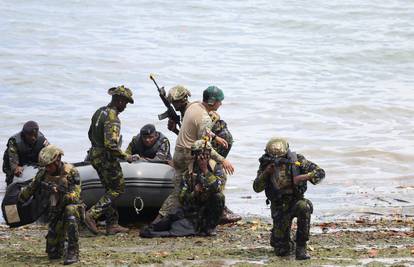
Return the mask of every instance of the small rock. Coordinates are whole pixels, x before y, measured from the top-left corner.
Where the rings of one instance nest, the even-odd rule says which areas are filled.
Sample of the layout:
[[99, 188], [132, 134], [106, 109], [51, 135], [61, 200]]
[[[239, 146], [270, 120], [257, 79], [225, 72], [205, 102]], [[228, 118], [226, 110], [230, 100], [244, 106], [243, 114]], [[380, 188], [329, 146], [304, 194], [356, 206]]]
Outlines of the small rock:
[[374, 248], [373, 248], [369, 250], [368, 253], [369, 258], [373, 258], [378, 256], [378, 250]]

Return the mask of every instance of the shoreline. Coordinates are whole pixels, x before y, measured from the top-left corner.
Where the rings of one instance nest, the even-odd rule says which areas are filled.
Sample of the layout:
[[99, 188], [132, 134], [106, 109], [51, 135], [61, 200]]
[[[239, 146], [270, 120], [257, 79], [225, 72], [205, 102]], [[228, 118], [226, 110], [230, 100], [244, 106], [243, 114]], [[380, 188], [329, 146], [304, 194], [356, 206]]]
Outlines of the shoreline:
[[[312, 266], [328, 265], [333, 266], [360, 266], [376, 264], [375, 266], [414, 266], [414, 218], [375, 219], [371, 220], [366, 219], [344, 222], [333, 222], [313, 223], [311, 227], [311, 237], [308, 245], [312, 260], [297, 262], [293, 256], [280, 258], [275, 256], [269, 242], [269, 235], [271, 227], [270, 218], [244, 217], [242, 221], [234, 224], [218, 226], [217, 231], [217, 236], [211, 237], [153, 238], [141, 238], [137, 235], [139, 230], [136, 225], [127, 225], [132, 227], [129, 233], [115, 236], [107, 236], [103, 235], [93, 236], [85, 229], [80, 232], [80, 265], [146, 265], [190, 266], [197, 265], [220, 266], [255, 266], [259, 265]], [[49, 261], [44, 251], [45, 245], [46, 226], [34, 224], [15, 229], [9, 229], [6, 225], [0, 224], [0, 247], [2, 251], [0, 258], [3, 265], [23, 265], [38, 266], [47, 264], [60, 265], [62, 261]]]

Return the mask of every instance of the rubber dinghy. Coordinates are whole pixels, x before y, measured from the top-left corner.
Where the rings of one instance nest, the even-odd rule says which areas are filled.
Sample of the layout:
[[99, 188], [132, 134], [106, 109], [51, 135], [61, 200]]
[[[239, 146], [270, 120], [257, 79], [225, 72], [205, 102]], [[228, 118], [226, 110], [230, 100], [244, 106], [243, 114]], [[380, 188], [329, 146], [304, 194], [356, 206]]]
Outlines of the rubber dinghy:
[[[116, 201], [117, 207], [135, 207], [139, 209], [146, 208], [160, 208], [164, 201], [173, 189], [173, 184], [172, 180], [175, 173], [173, 168], [167, 164], [163, 163], [143, 161], [139, 161], [132, 163], [120, 162], [122, 168], [125, 181], [125, 193], [120, 196]], [[82, 188], [82, 197], [85, 203], [89, 207], [96, 203], [105, 192], [97, 173], [93, 167], [89, 164], [81, 163], [74, 163], [80, 173]]]
[[[141, 160], [134, 163], [120, 162], [123, 171], [125, 182], [125, 192], [115, 201], [116, 207], [129, 208], [133, 208], [137, 211], [147, 208], [155, 209], [160, 208], [162, 204], [173, 189], [173, 184], [172, 180], [175, 173], [173, 168], [167, 164], [155, 161], [145, 161]], [[2, 204], [3, 216], [9, 226], [16, 227], [30, 223], [37, 219], [46, 208], [44, 199], [40, 196], [31, 199], [28, 203], [22, 204], [17, 202], [17, 197], [21, 187], [27, 185], [30, 181], [37, 174], [38, 168], [30, 166], [25, 166], [23, 173], [21, 177], [14, 177], [14, 182], [8, 186]], [[82, 197], [86, 205], [89, 207], [96, 203], [105, 192], [97, 173], [89, 163], [83, 162], [73, 164], [78, 168], [80, 176], [82, 188]]]

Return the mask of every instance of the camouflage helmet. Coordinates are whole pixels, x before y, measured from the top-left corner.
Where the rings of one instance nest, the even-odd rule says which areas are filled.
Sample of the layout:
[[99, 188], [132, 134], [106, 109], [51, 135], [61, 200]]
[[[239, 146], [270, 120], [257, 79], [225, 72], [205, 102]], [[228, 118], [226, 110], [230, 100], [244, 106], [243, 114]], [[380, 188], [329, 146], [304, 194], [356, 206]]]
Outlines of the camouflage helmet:
[[59, 156], [64, 155], [64, 154], [63, 150], [54, 145], [49, 145], [45, 147], [39, 152], [39, 165], [43, 167], [48, 165], [54, 162], [58, 159]]
[[272, 137], [268, 142], [266, 146], [265, 152], [270, 155], [272, 156], [281, 157], [285, 156], [288, 152], [289, 148], [289, 144], [288, 143], [285, 139], [276, 137]]
[[191, 147], [192, 152], [199, 151], [206, 149], [207, 150], [211, 150], [212, 148], [211, 143], [203, 139], [201, 139], [194, 142]]
[[117, 87], [113, 87], [109, 89], [108, 90], [108, 94], [114, 96], [112, 95], [117, 95], [125, 97], [128, 101], [129, 103], [133, 104], [134, 102], [133, 98], [133, 94], [131, 90], [123, 85]]
[[169, 102], [177, 101], [185, 99], [191, 95], [190, 91], [188, 89], [181, 85], [178, 85], [173, 87], [169, 90], [167, 98]]
[[223, 91], [219, 88], [215, 86], [210, 86], [204, 90], [203, 93], [203, 102], [205, 102], [210, 105], [213, 105], [215, 102], [224, 100], [224, 95]]

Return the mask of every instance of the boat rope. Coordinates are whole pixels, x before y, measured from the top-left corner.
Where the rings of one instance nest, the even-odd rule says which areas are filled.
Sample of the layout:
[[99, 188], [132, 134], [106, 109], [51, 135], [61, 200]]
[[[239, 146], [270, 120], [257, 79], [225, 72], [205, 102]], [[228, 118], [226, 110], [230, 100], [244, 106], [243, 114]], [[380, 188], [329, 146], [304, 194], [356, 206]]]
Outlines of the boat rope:
[[[142, 198], [138, 196], [136, 198], [135, 196], [133, 203], [136, 214], [139, 215], [140, 211], [142, 211], [144, 207], [144, 202]], [[139, 209], [137, 206], [137, 201], [139, 201]]]

